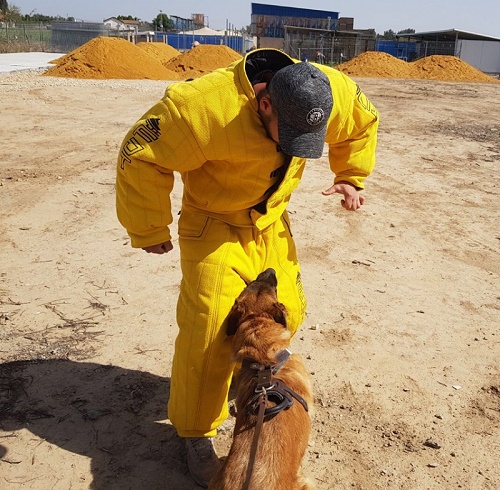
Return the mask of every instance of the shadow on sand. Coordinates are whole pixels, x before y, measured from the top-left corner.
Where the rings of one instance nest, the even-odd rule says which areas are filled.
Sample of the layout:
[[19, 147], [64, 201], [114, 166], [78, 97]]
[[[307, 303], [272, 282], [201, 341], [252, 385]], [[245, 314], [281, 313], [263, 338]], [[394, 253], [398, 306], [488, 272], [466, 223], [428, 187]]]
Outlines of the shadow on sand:
[[[18, 361], [0, 364], [0, 428], [5, 431], [14, 431], [25, 428], [45, 440], [66, 450], [91, 458], [92, 481], [88, 488], [99, 490], [119, 489], [142, 490], [168, 489], [183, 490], [198, 488], [188, 476], [181, 441], [171, 425], [158, 422], [165, 419], [170, 380], [144, 372], [99, 364], [56, 359], [43, 361]], [[9, 455], [9, 439], [5, 438], [0, 449], [0, 455]]]

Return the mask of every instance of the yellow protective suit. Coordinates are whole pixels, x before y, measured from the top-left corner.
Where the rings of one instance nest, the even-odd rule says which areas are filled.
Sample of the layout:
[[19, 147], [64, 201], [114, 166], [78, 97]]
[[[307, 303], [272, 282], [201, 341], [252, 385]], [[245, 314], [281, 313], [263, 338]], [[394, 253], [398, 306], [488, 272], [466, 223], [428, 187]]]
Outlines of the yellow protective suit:
[[[272, 267], [277, 271], [279, 300], [287, 306], [289, 329], [294, 333], [304, 319], [306, 305], [300, 278], [300, 269], [286, 211], [291, 193], [299, 185], [306, 159], [286, 157], [268, 136], [258, 114], [258, 105], [252, 85], [247, 75], [247, 63], [256, 57], [269, 58], [280, 67], [297, 61], [278, 50], [258, 49], [249, 53], [240, 61], [195, 80], [170, 84], [163, 98], [134, 125], [125, 138], [118, 157], [117, 180], [117, 210], [119, 219], [130, 235], [133, 247], [146, 247], [170, 240], [171, 206], [169, 197], [174, 181], [173, 171], [181, 174], [184, 186], [182, 209], [178, 227], [181, 256], [182, 280], [177, 309], [178, 334], [175, 345], [168, 415], [181, 437], [212, 436], [227, 414], [227, 395], [234, 366], [229, 357], [229, 342], [225, 334], [225, 319], [235, 299], [245, 286], [267, 267]], [[374, 167], [378, 113], [353, 81], [338, 71], [323, 65], [315, 65], [329, 76], [334, 103], [325, 140], [329, 148], [329, 160], [336, 182], [347, 181], [360, 188]]]

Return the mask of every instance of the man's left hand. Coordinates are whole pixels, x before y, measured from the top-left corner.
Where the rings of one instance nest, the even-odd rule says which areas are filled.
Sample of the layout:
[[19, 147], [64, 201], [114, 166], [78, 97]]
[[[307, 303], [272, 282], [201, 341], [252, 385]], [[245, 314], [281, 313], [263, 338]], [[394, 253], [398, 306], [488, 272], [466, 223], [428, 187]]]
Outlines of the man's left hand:
[[363, 195], [358, 191], [358, 189], [351, 184], [347, 182], [340, 182], [335, 184], [328, 189], [322, 192], [324, 196], [335, 194], [335, 193], [342, 194], [344, 198], [341, 201], [341, 205], [347, 210], [351, 211], [355, 211], [361, 207], [364, 203], [365, 199]]

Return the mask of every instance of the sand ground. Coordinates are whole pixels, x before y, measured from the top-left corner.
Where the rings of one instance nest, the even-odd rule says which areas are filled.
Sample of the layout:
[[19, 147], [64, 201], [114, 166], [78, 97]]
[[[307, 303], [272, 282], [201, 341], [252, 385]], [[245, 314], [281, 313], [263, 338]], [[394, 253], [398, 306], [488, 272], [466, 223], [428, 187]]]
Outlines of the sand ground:
[[[301, 185], [289, 206], [309, 303], [307, 319], [292, 343], [294, 351], [302, 354], [314, 380], [316, 408], [310, 445], [303, 467], [319, 489], [500, 489], [500, 342], [500, 176], [500, 85], [361, 78], [356, 80], [382, 114], [377, 169], [367, 183], [365, 207], [355, 214], [342, 210], [338, 198], [320, 195], [332, 182], [326, 157], [309, 162]], [[170, 367], [176, 330], [174, 312], [180, 277], [177, 248], [169, 255], [153, 256], [131, 248], [128, 237], [115, 218], [114, 203], [114, 167], [119, 144], [130, 125], [164, 93], [165, 82], [76, 80], [42, 77], [35, 73], [19, 73], [0, 76], [2, 155], [0, 171], [0, 487], [8, 489], [192, 489], [180, 442], [166, 417]], [[215, 443], [223, 457], [231, 441], [232, 420], [228, 419]], [[174, 188], [174, 211], [179, 207], [181, 185]]]

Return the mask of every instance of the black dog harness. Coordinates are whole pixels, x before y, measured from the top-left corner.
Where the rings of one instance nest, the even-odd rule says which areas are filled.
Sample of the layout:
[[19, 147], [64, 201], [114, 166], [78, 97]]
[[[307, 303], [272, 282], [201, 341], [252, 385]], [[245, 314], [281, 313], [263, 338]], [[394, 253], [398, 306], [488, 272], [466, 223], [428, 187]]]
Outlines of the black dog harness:
[[277, 374], [290, 357], [291, 353], [288, 349], [284, 349], [277, 354], [276, 359], [276, 364], [270, 365], [262, 365], [249, 358], [244, 359], [242, 363], [242, 370], [253, 371], [257, 379], [257, 385], [255, 389], [256, 394], [247, 407], [247, 412], [257, 416], [259, 411], [259, 407], [262, 402], [262, 396], [276, 405], [264, 409], [264, 416], [268, 420], [282, 411], [293, 406], [295, 398], [308, 412], [308, 406], [306, 401], [298, 394], [279, 379], [273, 379], [273, 375]]
[[[246, 477], [243, 490], [249, 490], [257, 451], [257, 446], [261, 430], [264, 422], [271, 419], [282, 411], [291, 407], [294, 403], [294, 399], [298, 401], [307, 412], [308, 406], [306, 401], [299, 395], [280, 380], [272, 378], [277, 373], [290, 358], [291, 353], [288, 349], [284, 349], [277, 354], [276, 359], [277, 363], [270, 365], [263, 365], [249, 358], [244, 359], [242, 363], [242, 371], [244, 370], [253, 372], [257, 378], [257, 385], [255, 389], [256, 394], [252, 399], [246, 408], [247, 412], [258, 417], [257, 418], [254, 437], [252, 443]], [[276, 404], [271, 407], [267, 407], [268, 400]]]

